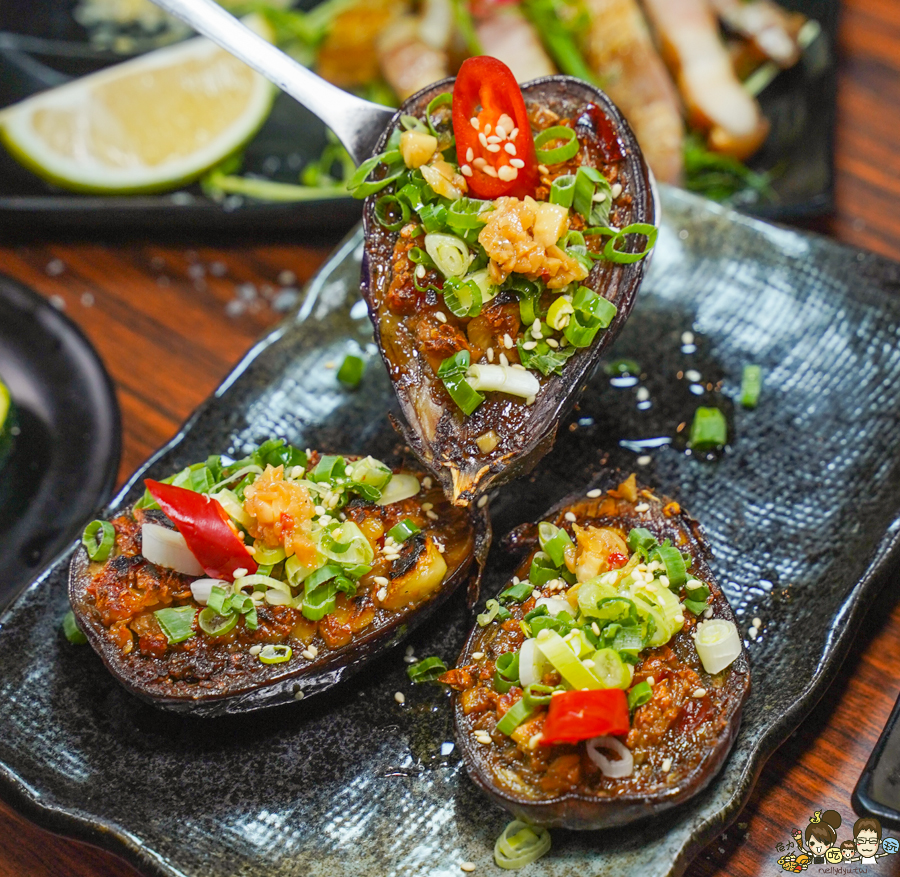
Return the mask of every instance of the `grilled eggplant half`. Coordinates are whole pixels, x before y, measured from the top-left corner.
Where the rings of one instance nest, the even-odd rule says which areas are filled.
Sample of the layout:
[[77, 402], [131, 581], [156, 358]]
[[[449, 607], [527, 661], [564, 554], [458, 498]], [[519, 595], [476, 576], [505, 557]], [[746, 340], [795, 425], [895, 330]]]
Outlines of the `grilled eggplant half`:
[[[655, 209], [650, 176], [631, 128], [605, 94], [580, 80], [555, 75], [522, 86], [524, 126], [537, 137], [529, 159], [517, 120], [506, 114], [490, 126], [488, 109], [457, 108], [460, 79], [438, 82], [408, 100], [378, 144], [386, 163], [374, 168], [371, 177], [392, 181], [368, 197], [364, 212], [366, 238], [361, 284], [379, 346], [406, 421], [398, 427], [422, 463], [437, 477], [454, 504], [467, 505], [490, 489], [528, 472], [552, 446], [558, 425], [631, 311], [644, 271], [644, 256], [655, 241]], [[511, 195], [487, 198], [475, 191], [480, 163], [497, 179], [509, 181]], [[533, 183], [522, 183], [535, 160]], [[501, 161], [499, 172], [489, 163]]]
[[702, 790], [718, 771], [735, 739], [750, 681], [747, 657], [729, 605], [709, 569], [710, 552], [698, 525], [673, 502], [636, 487], [633, 476], [616, 487], [611, 476], [583, 495], [570, 497], [549, 512], [540, 525], [527, 525], [513, 532], [507, 545], [528, 553], [511, 585], [489, 604], [465, 645], [457, 665], [440, 679], [453, 687], [456, 733], [470, 776], [483, 791], [521, 820], [550, 827], [596, 829], [622, 824], [662, 812]]
[[466, 581], [474, 599], [491, 536], [486, 512], [454, 508], [430, 477], [406, 466], [392, 470], [376, 459], [306, 454], [275, 439], [238, 462], [212, 457], [160, 483], [148, 481], [145, 496], [124, 514], [90, 524], [71, 564], [69, 597], [78, 624], [114, 676], [132, 693], [164, 709], [206, 716], [244, 712], [303, 698], [333, 686], [408, 634]]

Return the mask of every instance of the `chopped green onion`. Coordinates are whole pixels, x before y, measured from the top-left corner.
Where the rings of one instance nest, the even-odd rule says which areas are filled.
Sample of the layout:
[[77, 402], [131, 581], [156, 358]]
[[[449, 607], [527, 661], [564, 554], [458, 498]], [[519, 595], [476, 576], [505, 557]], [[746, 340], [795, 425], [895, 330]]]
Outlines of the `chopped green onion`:
[[388, 531], [387, 535], [397, 543], [401, 543], [421, 532], [421, 528], [413, 521], [407, 518], [397, 524]]
[[419, 661], [407, 667], [407, 673], [408, 677], [412, 683], [435, 682], [439, 676], [447, 671], [448, 668], [441, 658], [434, 656], [430, 656]]
[[[577, 155], [579, 148], [576, 132], [571, 128], [559, 125], [548, 128], [542, 131], [534, 138], [535, 154], [538, 162], [545, 165], [553, 165], [567, 161]], [[563, 141], [561, 146], [550, 149], [542, 149], [544, 145], [555, 141]]]
[[265, 664], [273, 664], [288, 662], [292, 656], [292, 648], [287, 645], [280, 645], [266, 644], [259, 653], [259, 660]]
[[75, 618], [73, 611], [69, 610], [63, 618], [62, 628], [67, 640], [73, 644], [80, 645], [84, 644], [88, 641], [86, 636], [79, 626]]
[[573, 193], [573, 209], [582, 216], [588, 225], [607, 226], [612, 205], [612, 196], [611, 187], [605, 176], [596, 168], [581, 166], [577, 170]]
[[474, 390], [465, 378], [470, 364], [470, 354], [468, 350], [462, 350], [442, 361], [437, 373], [452, 399], [466, 415], [470, 415], [484, 400], [484, 396]]
[[234, 612], [225, 615], [221, 615], [209, 605], [200, 612], [198, 619], [199, 626], [204, 633], [211, 636], [222, 636], [230, 632], [236, 625], [238, 618], [238, 614]]
[[645, 559], [648, 559], [651, 551], [657, 547], [658, 541], [654, 535], [646, 528], [633, 528], [629, 533], [627, 539], [628, 545], [632, 552], [640, 552]]
[[315, 468], [308, 476], [309, 480], [314, 482], [333, 481], [337, 478], [345, 476], [346, 470], [346, 461], [344, 457], [340, 456], [331, 456], [327, 455], [321, 457]]
[[572, 207], [575, 191], [576, 175], [568, 174], [556, 178], [552, 183], [549, 198], [550, 203], [559, 205], [568, 208]]
[[686, 594], [691, 600], [704, 601], [708, 598], [711, 592], [708, 585], [695, 579], [687, 580], [685, 587]]
[[691, 449], [701, 451], [709, 450], [724, 447], [727, 441], [727, 424], [724, 414], [716, 408], [702, 406], [697, 409], [691, 426], [688, 444]]
[[[379, 191], [400, 177], [406, 170], [398, 149], [393, 149], [372, 157], [361, 164], [345, 185], [354, 198], [361, 199]], [[388, 166], [385, 176], [377, 180], [370, 180], [369, 175], [382, 163]]]
[[523, 697], [507, 711], [497, 724], [496, 728], [499, 732], [508, 736], [520, 725], [530, 717], [534, 710], [526, 701]]
[[211, 589], [207, 602], [207, 606], [219, 615], [226, 615], [230, 613], [232, 606], [229, 593], [225, 589], [215, 584]]
[[556, 567], [563, 567], [566, 549], [573, 545], [572, 539], [563, 528], [559, 528], [548, 522], [541, 522], [538, 527], [540, 544], [542, 549], [550, 558]]
[[691, 611], [694, 615], [699, 616], [703, 614], [708, 607], [707, 601], [687, 599], [684, 602], [684, 606]]
[[507, 870], [519, 869], [537, 860], [547, 853], [551, 847], [550, 832], [545, 828], [531, 826], [518, 820], [513, 820], [505, 828], [496, 842], [494, 849], [494, 860], [498, 867]]
[[534, 589], [531, 583], [527, 581], [523, 581], [518, 584], [510, 586], [501, 592], [498, 596], [499, 603], [514, 602], [520, 603], [525, 601], [531, 594]]
[[426, 109], [426, 113], [425, 120], [430, 134], [440, 141], [441, 138], [439, 133], [434, 126], [432, 120], [432, 115], [440, 106], [447, 105], [452, 106], [452, 92], [446, 92], [438, 95], [430, 101]]
[[[375, 204], [375, 216], [380, 225], [389, 231], [395, 232], [400, 230], [410, 219], [410, 207], [395, 195], [385, 194], [379, 198]], [[392, 219], [392, 215], [397, 218]]]
[[434, 203], [426, 203], [421, 206], [417, 212], [419, 219], [426, 234], [437, 233], [441, 231], [446, 224], [448, 211], [446, 206], [438, 201]]
[[[443, 233], [429, 233], [424, 237], [425, 249], [439, 270], [445, 278], [460, 277], [465, 275], [472, 260], [467, 244], [459, 236]], [[420, 212], [420, 216], [428, 232], [428, 226], [424, 221], [424, 216]]]
[[464, 197], [452, 202], [447, 209], [447, 225], [463, 230], [481, 228], [486, 224], [486, 220], [480, 218], [482, 214], [493, 209], [492, 202]]
[[677, 592], [686, 581], [686, 567], [685, 562], [679, 550], [670, 545], [660, 545], [651, 552], [651, 559], [659, 559], [665, 566], [670, 590]]
[[575, 689], [596, 689], [604, 687], [594, 673], [585, 666], [572, 650], [568, 643], [554, 630], [544, 630], [537, 638], [537, 644], [539, 649], [545, 657], [553, 666], [568, 685]]
[[515, 685], [519, 684], [519, 651], [505, 653], [497, 659], [495, 667], [496, 667], [493, 682], [494, 689], [501, 694], [505, 694]]
[[346, 386], [354, 388], [358, 386], [363, 376], [366, 366], [365, 360], [359, 356], [347, 353], [337, 373], [337, 379]]
[[[103, 562], [108, 559], [115, 542], [115, 530], [111, 523], [99, 520], [95, 520], [87, 525], [82, 536], [82, 543], [87, 551], [91, 561]], [[98, 543], [97, 537], [98, 533], [102, 534]]]
[[541, 587], [550, 581], [560, 577], [559, 571], [548, 554], [542, 551], [536, 553], [533, 558], [530, 567], [528, 579], [536, 587]]
[[546, 320], [549, 326], [558, 331], [564, 330], [574, 312], [572, 304], [567, 297], [561, 295], [553, 302], [548, 310]]
[[573, 312], [564, 330], [565, 337], [573, 347], [581, 348], [590, 346], [599, 330], [607, 328], [617, 314], [617, 309], [614, 304], [586, 287], [580, 286], [577, 290], [572, 301]]
[[762, 386], [762, 374], [761, 367], [757, 365], [746, 365], [743, 370], [741, 389], [741, 405], [745, 408], [752, 409], [757, 406]]
[[[609, 227], [600, 227], [585, 229], [584, 235], [611, 235], [610, 239], [604, 246], [602, 257], [608, 261], [620, 264], [627, 264], [639, 261], [646, 257], [656, 244], [659, 231], [658, 227], [648, 223], [633, 223], [618, 231]], [[625, 252], [616, 245], [619, 243], [627, 245], [626, 236], [631, 234], [645, 235], [647, 239], [644, 249], [636, 253]]]
[[461, 318], [478, 316], [482, 309], [483, 300], [481, 288], [475, 281], [451, 277], [445, 281], [443, 288], [444, 301], [449, 310], [456, 316]]
[[511, 613], [506, 609], [495, 599], [489, 599], [485, 605], [486, 611], [477, 615], [476, 620], [480, 627], [484, 627], [496, 620], [500, 622], [504, 621], [510, 617]]
[[652, 689], [650, 685], [647, 681], [643, 681], [632, 687], [627, 696], [629, 710], [632, 711], [648, 702], [652, 696]]
[[193, 623], [196, 613], [196, 607], [192, 605], [178, 607], [171, 607], [158, 610], [153, 613], [170, 644], [176, 644], [184, 641], [194, 636]]

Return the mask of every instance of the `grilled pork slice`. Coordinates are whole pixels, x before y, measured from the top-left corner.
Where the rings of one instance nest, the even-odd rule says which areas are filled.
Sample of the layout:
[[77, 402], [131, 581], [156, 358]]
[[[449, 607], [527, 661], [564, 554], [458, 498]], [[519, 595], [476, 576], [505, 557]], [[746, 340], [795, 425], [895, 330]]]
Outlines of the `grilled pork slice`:
[[476, 24], [476, 32], [484, 53], [503, 61], [512, 71], [516, 79], [520, 83], [557, 72], [532, 25], [516, 6], [500, 7], [495, 6], [487, 17], [481, 18]]
[[683, 147], [684, 127], [678, 94], [670, 76], [652, 41], [649, 30], [636, 0], [586, 0], [585, 6], [590, 17], [590, 26], [586, 36], [588, 61], [600, 79], [604, 88], [629, 121], [641, 145], [645, 158], [658, 179], [670, 183], [679, 183], [683, 170]]
[[757, 150], [767, 136], [768, 124], [757, 103], [743, 88], [734, 71], [730, 57], [720, 38], [717, 22], [707, 0], [643, 0], [651, 25], [656, 29], [664, 57], [673, 71], [687, 109], [690, 124], [707, 132], [708, 145], [714, 151], [745, 159]]
[[427, 43], [422, 35], [420, 18], [413, 16], [404, 16], [387, 27], [381, 34], [377, 42], [377, 52], [380, 69], [383, 77], [402, 101], [434, 82], [450, 76], [448, 53]]

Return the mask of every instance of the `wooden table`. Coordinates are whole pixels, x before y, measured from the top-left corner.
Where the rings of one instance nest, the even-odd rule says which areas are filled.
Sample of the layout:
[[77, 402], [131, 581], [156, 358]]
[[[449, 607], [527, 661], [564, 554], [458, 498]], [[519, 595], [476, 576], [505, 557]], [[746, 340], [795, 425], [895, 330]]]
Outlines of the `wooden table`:
[[[296, 245], [197, 248], [133, 244], [122, 246], [38, 243], [0, 250], [1, 269], [50, 297], [84, 328], [108, 367], [117, 386], [125, 428], [120, 481], [172, 435], [193, 409], [213, 390], [256, 338], [280, 317], [271, 299], [286, 286], [307, 281], [327, 254], [327, 248]], [[776, 843], [787, 841], [792, 828], [804, 828], [813, 810], [835, 808], [849, 818], [851, 791], [900, 691], [900, 605], [889, 586], [870, 609], [869, 621], [835, 683], [801, 726], [767, 763], [749, 803], [734, 825], [702, 853], [687, 870], [691, 876], [778, 874]], [[900, 259], [900, 4], [895, 0], [845, 0], [840, 36], [840, 79], [837, 142], [837, 204], [834, 216], [815, 227], [842, 241]], [[134, 877], [134, 870], [110, 854], [46, 833], [0, 804], [0, 877]], [[894, 861], [878, 864], [879, 873], [896, 873]]]

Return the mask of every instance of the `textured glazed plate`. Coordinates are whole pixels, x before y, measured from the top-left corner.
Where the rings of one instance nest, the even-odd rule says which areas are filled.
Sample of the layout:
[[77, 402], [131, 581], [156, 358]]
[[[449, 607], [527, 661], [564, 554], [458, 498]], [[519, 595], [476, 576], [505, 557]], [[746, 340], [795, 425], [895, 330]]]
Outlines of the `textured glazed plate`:
[[6, 605], [33, 577], [72, 542], [98, 505], [108, 499], [115, 483], [121, 445], [119, 410], [112, 384], [95, 351], [79, 329], [42, 296], [0, 274], [0, 372], [18, 408], [19, 432], [11, 455], [0, 472], [0, 608]]
[[[79, 234], [113, 231], [207, 234], [225, 230], [261, 232], [296, 229], [319, 233], [348, 229], [361, 215], [361, 204], [350, 198], [294, 204], [264, 204], [232, 196], [220, 204], [208, 199], [196, 185], [178, 192], [151, 196], [84, 196], [61, 191], [22, 168], [0, 147], [0, 219], [15, 219], [17, 228], [53, 228]], [[749, 163], [755, 170], [771, 172], [776, 200], [751, 206], [748, 211], [768, 217], [784, 219], [821, 214], [832, 208], [833, 139], [836, 69], [834, 50], [839, 8], [839, 0], [781, 0], [782, 5], [818, 19], [823, 30], [796, 67], [781, 74], [761, 95], [762, 108], [772, 127], [764, 147]], [[71, 16], [77, 0], [6, 0], [0, 4], [0, 107], [128, 56], [92, 48], [86, 31]], [[244, 170], [286, 182], [296, 182], [300, 167], [319, 156], [326, 140], [323, 124], [289, 98], [281, 94], [270, 117], [246, 151]], [[296, 5], [309, 9], [316, 0], [301, 0]]]
[[[744, 630], [759, 615], [763, 632], [748, 644], [754, 675], [738, 741], [722, 772], [701, 795], [654, 822], [601, 833], [554, 832], [554, 847], [538, 868], [550, 877], [674, 875], [739, 812], [765, 759], [802, 719], [830, 682], [895, 551], [900, 517], [900, 344], [900, 267], [884, 260], [719, 210], [680, 192], [664, 190], [664, 226], [654, 263], [631, 318], [610, 355], [638, 360], [644, 377], [596, 375], [551, 452], [529, 479], [508, 485], [491, 503], [498, 537], [588, 481], [609, 448], [612, 462], [628, 472], [642, 456], [642, 479], [677, 497], [705, 526], [716, 556], [714, 570]], [[466, 860], [493, 874], [492, 847], [508, 816], [482, 797], [468, 780], [452, 742], [450, 703], [438, 687], [409, 685], [401, 646], [339, 689], [295, 706], [239, 718], [203, 720], [169, 716], [132, 698], [107, 674], [92, 650], [69, 645], [58, 630], [66, 605], [65, 559], [34, 583], [0, 620], [0, 793], [41, 825], [106, 846], [149, 874], [171, 877], [360, 877], [371, 874], [452, 877]], [[256, 348], [147, 471], [156, 477], [207, 455], [276, 434], [306, 446], [386, 454], [396, 443], [385, 414], [396, 409], [357, 290], [359, 237], [349, 238], [310, 287], [300, 310]], [[746, 363], [761, 364], [766, 382], [757, 410], [732, 410], [733, 446], [716, 462], [686, 456], [678, 428], [703, 400], [731, 407]], [[454, 659], [472, 622], [459, 593], [442, 618], [417, 631], [411, 642], [417, 654]], [[358, 393], [343, 392], [326, 365], [361, 347], [371, 364]], [[505, 582], [508, 568], [498, 550], [482, 595], [490, 596]], [[117, 509], [139, 495], [133, 485], [113, 501]]]

